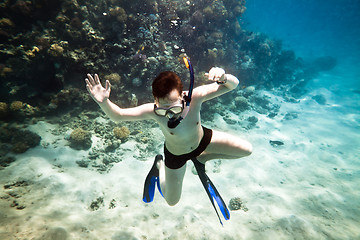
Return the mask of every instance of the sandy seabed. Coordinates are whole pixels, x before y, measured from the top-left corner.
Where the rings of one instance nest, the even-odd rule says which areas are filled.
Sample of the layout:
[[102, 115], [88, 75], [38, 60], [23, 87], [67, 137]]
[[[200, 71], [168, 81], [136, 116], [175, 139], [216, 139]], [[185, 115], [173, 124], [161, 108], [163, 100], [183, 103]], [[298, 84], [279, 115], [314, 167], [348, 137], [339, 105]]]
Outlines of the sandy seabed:
[[[110, 239], [114, 240], [153, 239], [327, 239], [360, 239], [360, 112], [359, 107], [360, 95], [350, 91], [316, 88], [297, 103], [288, 103], [281, 97], [269, 92], [262, 93], [270, 96], [272, 104], [281, 104], [280, 112], [274, 119], [249, 110], [242, 116], [256, 116], [258, 120], [256, 127], [248, 130], [236, 125], [227, 125], [219, 114], [212, 123], [205, 123], [208, 127], [232, 133], [250, 141], [254, 147], [253, 155], [243, 159], [211, 162], [207, 164], [208, 174], [226, 202], [235, 197], [241, 197], [246, 210], [231, 211], [231, 219], [221, 226], [197, 176], [192, 173], [192, 163], [188, 163], [181, 202], [171, 208], [157, 192], [152, 203], [146, 204], [141, 200], [144, 180], [153, 162], [154, 154], [141, 162], [134, 157], [138, 152], [135, 141], [131, 140], [121, 145], [122, 153], [119, 157], [122, 161], [114, 165], [108, 173], [102, 173], [78, 166], [75, 162], [87, 156], [88, 151], [77, 151], [70, 148], [63, 136], [52, 135], [52, 130], [61, 127], [44, 122], [40, 122], [28, 128], [42, 136], [41, 145], [20, 155], [16, 155], [17, 161], [0, 171], [0, 239]], [[326, 105], [320, 105], [310, 97], [317, 94], [323, 94], [327, 100]], [[159, 136], [156, 140], [159, 144], [163, 141], [160, 130], [152, 129], [154, 135]], [[269, 140], [282, 141], [284, 145], [275, 146], [269, 145]], [[288, 113], [297, 114], [297, 118], [287, 120], [283, 117]], [[239, 121], [239, 116], [229, 113], [234, 120]], [[94, 145], [101, 141], [93, 137]], [[94, 201], [100, 199], [97, 206]]]

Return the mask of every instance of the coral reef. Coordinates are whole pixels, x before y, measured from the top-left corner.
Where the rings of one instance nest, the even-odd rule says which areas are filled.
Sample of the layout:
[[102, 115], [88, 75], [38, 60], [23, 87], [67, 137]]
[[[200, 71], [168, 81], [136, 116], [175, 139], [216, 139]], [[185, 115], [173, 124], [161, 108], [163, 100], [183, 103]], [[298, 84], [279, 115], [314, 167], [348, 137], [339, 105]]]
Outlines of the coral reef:
[[4, 126], [5, 127], [0, 127], [0, 155], [4, 157], [6, 160], [5, 155], [10, 152], [17, 153], [23, 153], [29, 149], [35, 147], [40, 144], [41, 138], [39, 135], [31, 131], [18, 129], [14, 127]]
[[229, 204], [229, 209], [233, 211], [238, 210], [248, 211], [248, 210], [244, 205], [243, 201], [238, 197], [233, 197], [235, 198], [231, 198]]
[[239, 96], [234, 99], [234, 103], [237, 110], [242, 111], [244, 111], [250, 109], [250, 104], [249, 104], [247, 99], [246, 98], [242, 96]]
[[88, 102], [89, 98], [88, 95], [81, 91], [77, 88], [70, 88], [68, 89], [64, 89], [60, 91], [56, 94], [51, 97], [51, 100], [47, 108], [48, 111], [55, 110], [53, 109], [59, 110], [60, 107], [61, 109], [62, 110], [67, 110], [67, 108], [73, 109], [73, 108], [77, 106], [81, 106], [84, 102]]
[[39, 111], [38, 107], [34, 107], [29, 104], [21, 102], [22, 101], [13, 101], [10, 105], [10, 107], [9, 108], [11, 113], [17, 117], [28, 117], [33, 116], [39, 112]]
[[91, 136], [92, 136], [90, 132], [82, 129], [83, 128], [78, 128], [74, 130], [71, 133], [69, 138], [70, 146], [71, 147], [77, 150], [86, 150], [90, 148], [92, 144]]
[[248, 97], [254, 94], [255, 92], [255, 87], [253, 86], [249, 86], [244, 89], [243, 90], [242, 95], [247, 98]]
[[[65, 136], [65, 139], [70, 140], [71, 133], [69, 134], [66, 129], [73, 129], [80, 128], [86, 131], [91, 131], [99, 141], [93, 142], [87, 156], [76, 161], [79, 166], [83, 168], [95, 169], [101, 173], [107, 172], [114, 164], [124, 160], [120, 156], [129, 152], [130, 151], [134, 151], [133, 156], [140, 161], [143, 161], [161, 146], [157, 146], [157, 136], [154, 136], [150, 128], [157, 126], [153, 122], [149, 121], [133, 122], [124, 122], [122, 127], [129, 129], [124, 131], [128, 137], [121, 139], [117, 138], [114, 133], [114, 128], [122, 128], [110, 120], [106, 120], [106, 124], [102, 121], [97, 121], [96, 118], [100, 115], [100, 111], [95, 111], [85, 110], [69, 121], [69, 114], [63, 115], [60, 119], [56, 118], [55, 122], [59, 123], [60, 120], [62, 127], [53, 132], [60, 136]], [[128, 141], [136, 141], [136, 148], [131, 147], [131, 150], [125, 143]]]
[[112, 73], [110, 74], [105, 76], [105, 79], [110, 81], [110, 82], [113, 86], [114, 84], [116, 85], [120, 84], [121, 78], [119, 74], [117, 73]]
[[98, 197], [96, 200], [92, 201], [89, 207], [90, 210], [93, 211], [99, 210], [100, 208], [104, 206], [104, 197]]
[[7, 117], [9, 113], [9, 109], [8, 104], [4, 102], [0, 102], [0, 119], [3, 119]]
[[8, 67], [4, 66], [6, 65], [0, 64], [0, 76], [2, 77], [6, 77], [7, 75], [8, 74], [13, 72], [12, 68]]
[[[132, 106], [152, 100], [150, 88], [152, 79], [161, 71], [172, 70], [177, 72], [182, 79], [188, 79], [188, 70], [177, 60], [180, 55], [185, 53], [190, 56], [197, 76], [199, 71], [207, 71], [215, 65], [225, 68], [229, 72], [239, 77], [243, 86], [253, 86], [270, 89], [283, 86], [290, 88], [287, 94], [298, 98], [305, 93], [306, 83], [320, 71], [332, 69], [336, 64], [336, 59], [329, 57], [319, 58], [309, 63], [296, 57], [293, 51], [283, 49], [280, 41], [270, 39], [262, 34], [243, 30], [238, 19], [246, 11], [245, 0], [213, 0], [192, 2], [188, 1], [155, 0], [137, 1], [90, 1], [55, 0], [51, 2], [42, 0], [6, 1], [0, 5], [0, 39], [2, 40], [0, 54], [0, 89], [3, 89], [0, 101], [22, 101], [39, 108], [42, 114], [57, 113], [56, 109], [63, 103], [73, 107], [84, 108], [88, 100], [80, 94], [86, 91], [82, 80], [87, 72], [96, 72], [108, 79], [113, 84], [112, 93], [113, 101], [125, 107]], [[76, 92], [70, 89], [81, 89], [76, 99]], [[65, 100], [66, 94], [72, 100]]]
[[58, 44], [57, 43], [53, 43], [55, 44], [52, 44], [48, 50], [48, 53], [53, 56], [55, 57], [59, 57], [63, 55], [64, 51], [64, 48]]
[[130, 130], [125, 126], [121, 126], [123, 127], [115, 127], [113, 130], [114, 136], [119, 139], [124, 140], [130, 135]]
[[118, 22], [121, 23], [125, 23], [127, 19], [127, 15], [125, 10], [121, 7], [117, 6], [118, 7], [110, 8], [109, 11], [110, 16], [115, 17]]
[[14, 112], [20, 111], [22, 108], [23, 110], [23, 108], [25, 104], [23, 102], [19, 101], [13, 101], [10, 105], [10, 110]]

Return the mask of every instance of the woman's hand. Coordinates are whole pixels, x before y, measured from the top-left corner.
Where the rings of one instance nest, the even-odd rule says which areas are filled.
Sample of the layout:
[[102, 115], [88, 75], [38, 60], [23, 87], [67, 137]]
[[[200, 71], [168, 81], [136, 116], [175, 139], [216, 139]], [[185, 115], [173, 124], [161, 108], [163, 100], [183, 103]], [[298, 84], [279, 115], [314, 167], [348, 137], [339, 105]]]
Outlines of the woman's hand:
[[225, 72], [222, 68], [216, 67], [214, 67], [210, 69], [209, 73], [205, 73], [205, 76], [208, 77], [209, 80], [212, 81], [219, 83], [224, 83], [226, 76], [225, 77]]
[[109, 97], [110, 93], [110, 88], [111, 86], [109, 81], [107, 79], [105, 89], [101, 84], [99, 78], [97, 74], [94, 75], [94, 79], [90, 74], [87, 74], [87, 77], [89, 77], [85, 79], [86, 85], [86, 87], [92, 98], [99, 104], [106, 102]]

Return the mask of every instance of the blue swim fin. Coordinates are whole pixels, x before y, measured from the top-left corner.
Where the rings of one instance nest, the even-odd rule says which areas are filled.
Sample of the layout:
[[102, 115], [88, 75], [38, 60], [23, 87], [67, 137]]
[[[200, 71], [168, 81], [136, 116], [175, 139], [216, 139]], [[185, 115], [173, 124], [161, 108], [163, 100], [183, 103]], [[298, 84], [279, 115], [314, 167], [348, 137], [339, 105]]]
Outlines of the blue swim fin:
[[221, 224], [223, 225], [223, 224], [217, 210], [215, 206], [214, 200], [214, 198], [225, 220], [229, 220], [230, 218], [230, 213], [225, 203], [216, 188], [207, 175], [205, 171], [205, 165], [201, 163], [195, 158], [194, 158], [190, 160], [192, 160], [197, 171], [199, 177], [204, 187], [213, 206], [215, 210]]
[[155, 185], [156, 185], [161, 195], [163, 196], [162, 192], [161, 192], [159, 175], [159, 171], [156, 165], [158, 161], [163, 160], [163, 156], [161, 155], [157, 155], [155, 158], [154, 163], [145, 180], [143, 194], [143, 201], [146, 203], [152, 202], [154, 197], [155, 189]]

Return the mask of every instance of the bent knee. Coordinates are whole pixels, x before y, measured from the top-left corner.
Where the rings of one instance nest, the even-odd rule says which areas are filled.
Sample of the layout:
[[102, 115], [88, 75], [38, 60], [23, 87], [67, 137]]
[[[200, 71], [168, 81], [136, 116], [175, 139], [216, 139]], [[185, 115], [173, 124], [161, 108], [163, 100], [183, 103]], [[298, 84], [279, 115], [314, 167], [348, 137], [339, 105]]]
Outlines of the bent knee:
[[242, 156], [240, 157], [245, 157], [251, 155], [253, 151], [253, 147], [251, 143], [247, 142], [244, 144], [242, 144], [241, 148], [241, 152], [238, 154]]
[[251, 155], [253, 151], [253, 147], [251, 143], [249, 143], [249, 145], [247, 149], [247, 156]]
[[180, 200], [181, 196], [181, 192], [167, 191], [164, 196], [166, 201], [169, 206], [175, 206]]
[[180, 199], [165, 199], [168, 205], [170, 206], [174, 206], [178, 203]]

